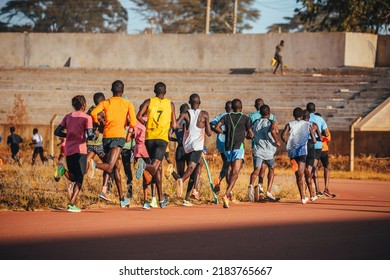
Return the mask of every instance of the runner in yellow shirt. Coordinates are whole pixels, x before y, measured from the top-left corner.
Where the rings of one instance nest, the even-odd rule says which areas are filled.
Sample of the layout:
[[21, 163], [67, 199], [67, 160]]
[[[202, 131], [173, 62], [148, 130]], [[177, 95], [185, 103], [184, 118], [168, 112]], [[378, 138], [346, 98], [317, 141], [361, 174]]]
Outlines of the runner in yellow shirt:
[[[139, 174], [143, 174], [147, 184], [151, 182], [156, 183], [160, 207], [163, 208], [167, 205], [168, 199], [163, 197], [162, 188], [162, 172], [161, 163], [164, 157], [169, 140], [169, 132], [170, 128], [176, 129], [175, 106], [169, 99], [165, 98], [166, 92], [166, 85], [162, 82], [157, 82], [154, 87], [154, 92], [156, 96], [145, 100], [142, 105], [137, 115], [137, 120], [146, 126], [145, 139], [145, 144], [152, 162], [151, 164], [146, 164], [142, 161], [139, 162], [137, 173]], [[178, 178], [177, 182], [182, 189], [182, 180]], [[147, 117], [147, 122], [142, 116], [146, 113]]]

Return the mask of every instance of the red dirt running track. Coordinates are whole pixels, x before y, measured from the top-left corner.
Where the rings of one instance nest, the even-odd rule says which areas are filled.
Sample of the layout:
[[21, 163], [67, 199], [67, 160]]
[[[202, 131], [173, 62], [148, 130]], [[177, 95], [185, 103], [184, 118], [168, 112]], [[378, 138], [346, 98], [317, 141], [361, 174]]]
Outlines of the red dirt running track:
[[18, 212], [0, 212], [0, 252], [2, 260], [59, 259], [179, 259], [183, 260], [198, 259], [278, 259], [329, 260], [390, 259], [390, 182], [346, 180], [331, 180], [332, 191], [338, 195], [335, 199], [323, 198], [303, 206], [296, 201], [287, 201], [276, 203], [236, 203], [226, 210], [221, 205], [206, 205], [190, 207], [169, 206], [164, 209], [143, 210], [140, 206], [133, 206], [129, 209], [112, 208], [83, 210], [80, 214], [57, 211]]

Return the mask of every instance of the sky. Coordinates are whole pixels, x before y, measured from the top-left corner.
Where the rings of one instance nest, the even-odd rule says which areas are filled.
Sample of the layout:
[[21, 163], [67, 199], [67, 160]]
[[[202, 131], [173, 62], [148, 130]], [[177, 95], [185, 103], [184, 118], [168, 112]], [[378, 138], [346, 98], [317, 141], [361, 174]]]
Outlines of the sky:
[[[243, 32], [246, 34], [250, 34], [267, 33], [267, 27], [275, 23], [280, 23], [287, 22], [282, 18], [287, 16], [290, 17], [294, 14], [294, 10], [298, 5], [295, 0], [254, 0], [254, 7], [260, 10], [260, 19], [256, 22], [250, 22], [254, 29], [247, 31]], [[138, 34], [145, 28], [149, 25], [147, 22], [143, 21], [142, 17], [135, 12], [131, 9], [132, 5], [129, 0], [120, 0], [122, 6], [126, 8], [128, 12], [129, 19], [128, 23], [128, 27], [127, 34]], [[217, 0], [210, 0], [213, 1], [219, 1]], [[234, 1], [232, 0], [232, 4]]]
[[[254, 28], [243, 33], [250, 34], [267, 33], [267, 27], [275, 23], [287, 22], [282, 18], [287, 16], [292, 17], [294, 10], [297, 6], [296, 0], [254, 0], [254, 7], [260, 10], [260, 19], [255, 22], [249, 22]], [[144, 21], [138, 13], [131, 9], [134, 6], [130, 0], [119, 0], [123, 7], [127, 8], [128, 14], [128, 25], [127, 34], [138, 34], [142, 32], [145, 28], [149, 26], [149, 23]], [[0, 7], [4, 6], [8, 0], [0, 0]], [[234, 0], [231, 0], [233, 7]], [[211, 0], [212, 2], [219, 0]]]

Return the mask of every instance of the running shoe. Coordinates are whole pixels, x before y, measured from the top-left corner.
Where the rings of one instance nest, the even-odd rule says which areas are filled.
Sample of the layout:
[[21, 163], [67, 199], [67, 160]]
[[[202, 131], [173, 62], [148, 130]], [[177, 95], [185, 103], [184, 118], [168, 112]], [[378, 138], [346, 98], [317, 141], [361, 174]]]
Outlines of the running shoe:
[[189, 201], [185, 200], [184, 200], [183, 201], [182, 206], [190, 207], [194, 205]]
[[99, 196], [99, 198], [100, 198], [109, 202], [111, 202], [111, 199], [103, 192], [101, 192]]
[[156, 197], [152, 197], [150, 204], [150, 207], [154, 208], [158, 208], [158, 205]]
[[123, 196], [120, 201], [120, 204], [122, 208], [123, 208], [129, 205], [130, 204], [130, 200], [129, 199], [125, 199]]
[[68, 209], [67, 210], [68, 212], [72, 212], [76, 213], [81, 212], [81, 209], [77, 207], [74, 205], [68, 205]]
[[225, 196], [227, 195], [223, 196], [223, 208], [229, 208], [229, 198], [228, 198]]
[[194, 199], [199, 200], [200, 199], [199, 194], [199, 192], [195, 189], [193, 189], [191, 194], [190, 197]]
[[310, 198], [311, 202], [315, 202], [319, 197], [316, 195]]
[[236, 198], [232, 190], [230, 193], [229, 201], [230, 199], [231, 202], [235, 202], [236, 200]]
[[141, 179], [143, 175], [145, 167], [145, 163], [143, 159], [141, 158], [139, 159], [138, 160], [138, 164], [136, 173], [136, 177], [137, 179]]
[[304, 204], [306, 204], [309, 200], [309, 198], [307, 197], [303, 198], [305, 199], [301, 199], [301, 203]]
[[150, 209], [150, 205], [148, 201], [144, 201], [142, 208], [148, 210]]
[[290, 162], [292, 166], [291, 166], [294, 171], [298, 171], [298, 164], [295, 159], [291, 159]]
[[332, 198], [336, 197], [336, 194], [331, 194], [328, 190], [324, 190], [324, 192], [323, 192], [325, 196]]
[[316, 196], [321, 197], [323, 196], [323, 193], [322, 192], [318, 192], [317, 191]]
[[250, 202], [254, 202], [255, 200], [255, 196], [254, 189], [252, 185], [249, 185], [248, 188], [248, 199]]
[[59, 164], [56, 170], [55, 169], [54, 178], [57, 183], [60, 179], [65, 173], [65, 168], [63, 163], [59, 163]]
[[159, 202], [160, 208], [165, 208], [166, 207], [168, 203], [168, 199], [166, 198], [164, 198], [164, 200]]
[[90, 162], [89, 171], [90, 169], [89, 176], [92, 180], [95, 174], [96, 164], [94, 160], [92, 159], [90, 159]]
[[261, 185], [262, 184], [259, 184], [254, 188], [258, 187], [260, 195], [261, 194], [265, 193], [264, 192], [264, 190]]
[[165, 174], [166, 179], [169, 179], [171, 176], [174, 169], [173, 164], [168, 164], [168, 165], [167, 167], [164, 176]]
[[266, 195], [267, 198], [271, 201], [276, 202], [280, 200], [280, 198], [275, 198], [272, 194], [271, 192], [267, 192]]

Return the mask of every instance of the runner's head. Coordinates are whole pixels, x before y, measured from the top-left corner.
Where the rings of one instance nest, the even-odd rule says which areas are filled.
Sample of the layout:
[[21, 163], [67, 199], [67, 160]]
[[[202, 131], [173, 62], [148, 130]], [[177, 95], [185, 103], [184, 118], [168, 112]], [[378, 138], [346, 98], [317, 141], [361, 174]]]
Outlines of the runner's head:
[[264, 102], [262, 98], [257, 98], [255, 101], [254, 107], [255, 107], [257, 111], [259, 111], [261, 106], [264, 105]]
[[123, 94], [124, 90], [124, 85], [122, 81], [118, 80], [116, 80], [116, 81], [112, 83], [111, 92], [112, 90], [113, 96], [120, 96], [120, 98]]
[[315, 111], [315, 104], [311, 102], [309, 102], [308, 104], [307, 102], [306, 109], [307, 110], [310, 112], [308, 113], [314, 113]]
[[302, 108], [298, 107], [297, 107], [293, 110], [293, 114], [294, 118], [298, 120], [298, 119], [302, 119], [303, 115], [303, 111]]
[[34, 127], [33, 132], [34, 135], [38, 133], [38, 129], [36, 127], [35, 129]]
[[190, 104], [192, 109], [196, 109], [199, 108], [200, 103], [201, 105], [200, 96], [198, 94], [195, 93], [191, 94], [191, 95], [189, 99], [189, 104]]
[[242, 103], [240, 99], [234, 99], [232, 102], [232, 106], [233, 112], [241, 112], [242, 110]]
[[260, 108], [260, 113], [263, 118], [269, 118], [270, 114], [270, 107], [267, 105], [262, 105]]
[[232, 112], [232, 102], [231, 101], [227, 101], [225, 104], [225, 111], [228, 113]]
[[154, 92], [156, 95], [156, 97], [164, 98], [164, 97], [166, 93], [166, 86], [163, 82], [159, 82], [155, 84], [154, 88]]
[[185, 112], [189, 110], [187, 109], [190, 109], [189, 105], [187, 103], [183, 103], [180, 107], [180, 114], [181, 114]]
[[10, 133], [14, 133], [15, 131], [15, 127], [10, 127]]
[[86, 107], [86, 100], [84, 96], [82, 95], [76, 95], [76, 96], [72, 98], [72, 104], [73, 108], [77, 111], [85, 111]]
[[306, 121], [309, 121], [310, 119], [310, 112], [307, 110], [303, 110], [303, 115], [302, 119]]
[[94, 103], [96, 105], [98, 105], [100, 102], [105, 100], [105, 97], [103, 93], [102, 92], [98, 92], [96, 93], [95, 93], [93, 97]]

